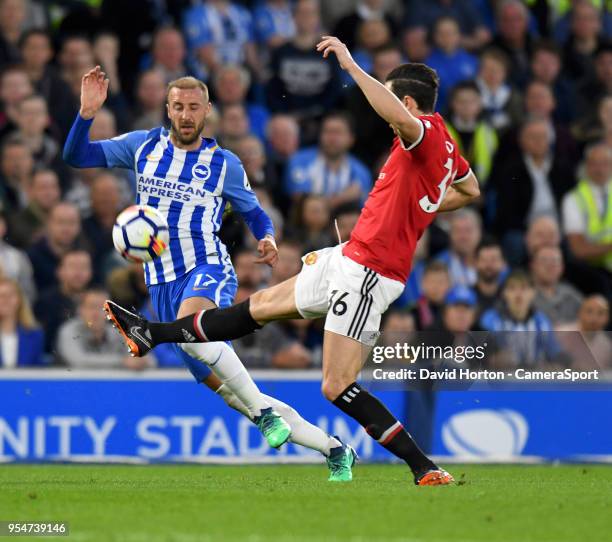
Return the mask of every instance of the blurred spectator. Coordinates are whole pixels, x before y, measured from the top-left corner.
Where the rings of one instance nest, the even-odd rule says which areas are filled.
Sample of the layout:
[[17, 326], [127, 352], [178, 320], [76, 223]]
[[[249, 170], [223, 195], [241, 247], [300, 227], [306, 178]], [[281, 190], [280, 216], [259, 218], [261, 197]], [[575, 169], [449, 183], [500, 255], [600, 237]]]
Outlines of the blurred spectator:
[[586, 77], [577, 89], [577, 109], [578, 129], [583, 133], [597, 123], [597, 109], [600, 102], [604, 97], [612, 94], [612, 42], [599, 47], [595, 54], [594, 60], [595, 64], [595, 71], [593, 77]]
[[75, 99], [78, 99], [80, 95], [81, 79], [85, 72], [94, 67], [94, 55], [91, 43], [87, 37], [78, 35], [66, 36], [63, 41], [58, 56], [60, 71], [63, 78], [69, 86]]
[[39, 169], [34, 172], [27, 189], [27, 197], [28, 203], [25, 208], [14, 211], [8, 215], [10, 242], [16, 246], [26, 248], [40, 239], [43, 235], [50, 211], [60, 201], [61, 193], [57, 175], [52, 169]]
[[[391, 43], [392, 37], [389, 25], [383, 20], [366, 20], [361, 23], [357, 30], [357, 45], [351, 54], [359, 66], [366, 72], [371, 73], [373, 68], [373, 60], [374, 54], [378, 49]], [[355, 86], [355, 81], [347, 72], [343, 71], [341, 75], [343, 89], [344, 88]]]
[[340, 243], [348, 241], [353, 230], [359, 218], [361, 212], [360, 207], [356, 202], [349, 202], [339, 205], [334, 209], [333, 214], [335, 229], [337, 228], [337, 232], [333, 231], [339, 236], [338, 242]]
[[430, 230], [425, 230], [417, 242], [412, 261], [412, 267], [403, 292], [392, 304], [392, 307], [403, 308], [414, 306], [422, 294], [422, 278], [427, 259], [430, 251]]
[[490, 309], [483, 314], [480, 320], [480, 325], [485, 331], [497, 332], [494, 338], [497, 347], [501, 349], [501, 354], [495, 362], [500, 367], [534, 367], [544, 362], [554, 363], [562, 361], [561, 350], [554, 333], [551, 322], [547, 316], [534, 308], [535, 289], [529, 275], [521, 270], [514, 270], [507, 276], [502, 288], [502, 301], [498, 308]]
[[525, 243], [527, 251], [527, 256], [530, 258], [534, 256], [537, 251], [543, 247], [559, 247], [561, 242], [561, 237], [558, 221], [549, 216], [540, 216], [529, 222], [525, 238]]
[[[91, 188], [91, 205], [92, 215], [82, 221], [82, 230], [92, 249], [92, 255], [95, 262], [103, 263], [114, 249], [112, 238], [112, 230], [117, 216], [121, 209], [121, 196], [118, 179], [110, 172], [101, 172], [93, 181]], [[94, 277], [97, 283], [102, 282], [104, 269], [101, 265], [97, 265], [94, 272]]]
[[309, 195], [304, 197], [298, 205], [299, 216], [297, 218], [296, 236], [304, 246], [304, 252], [308, 252], [330, 246], [335, 244], [329, 230], [330, 218], [330, 211], [328, 201], [326, 197], [317, 195]]
[[447, 265], [452, 285], [472, 286], [476, 283], [477, 277], [475, 264], [476, 252], [482, 236], [482, 226], [480, 217], [473, 209], [465, 208], [454, 212], [450, 217], [450, 245], [448, 249], [436, 255], [436, 260], [443, 262]]
[[553, 152], [560, 158], [573, 162], [577, 159], [577, 147], [572, 135], [564, 123], [556, 122], [553, 115], [556, 108], [556, 100], [552, 89], [550, 86], [539, 81], [533, 81], [526, 86], [524, 101], [526, 114], [528, 118], [539, 118], [547, 121], [553, 139], [552, 143], [554, 150]]
[[154, 33], [151, 50], [152, 58], [152, 68], [162, 73], [165, 85], [171, 81], [189, 74], [189, 71], [185, 63], [186, 59], [186, 49], [183, 36], [180, 31], [172, 27], [162, 27]]
[[38, 326], [35, 320], [29, 303], [23, 294], [16, 280], [2, 277], [0, 281], [0, 368], [8, 368], [45, 365], [45, 361], [43, 352], [44, 338], [44, 333]]
[[248, 289], [259, 290], [264, 280], [264, 270], [262, 266], [255, 263], [255, 259], [253, 253], [250, 249], [243, 248], [234, 252], [232, 256], [232, 260], [237, 277], [239, 285], [243, 286]]
[[0, 78], [0, 99], [2, 106], [0, 117], [0, 138], [5, 136], [17, 127], [18, 106], [23, 99], [33, 93], [33, 87], [27, 73], [23, 68], [15, 66], [16, 67], [9, 67], [2, 71]]
[[524, 250], [523, 237], [529, 223], [537, 217], [544, 215], [559, 219], [561, 198], [575, 184], [571, 165], [561, 157], [551, 154], [551, 135], [547, 121], [539, 119], [533, 119], [527, 121], [522, 127], [519, 138], [519, 144], [521, 151], [520, 158], [516, 160], [507, 160], [504, 166], [494, 169], [491, 177], [497, 192], [496, 230], [501, 236], [505, 254], [514, 265], [523, 259]]
[[415, 332], [417, 331], [414, 317], [411, 313], [403, 309], [391, 307], [383, 314], [381, 325], [381, 336], [378, 345], [387, 346], [394, 346], [399, 342], [410, 342], [414, 337]]
[[250, 134], [250, 129], [249, 120], [245, 108], [242, 104], [236, 103], [237, 104], [227, 105], [222, 111], [219, 126], [219, 132], [217, 138], [221, 146], [235, 152], [239, 141]]
[[118, 68], [119, 47], [120, 47], [119, 41], [116, 35], [109, 32], [104, 31], [96, 35], [92, 44], [93, 52], [96, 64], [100, 65], [105, 74], [109, 82], [109, 93], [114, 94], [118, 94], [122, 92]]
[[6, 65], [20, 60], [20, 56], [18, 46], [19, 39], [26, 23], [27, 12], [25, 0], [2, 0], [0, 3], [0, 65]]
[[30, 246], [28, 252], [34, 271], [35, 284], [39, 291], [54, 287], [57, 283], [57, 269], [61, 258], [75, 246], [81, 231], [81, 223], [77, 207], [71, 204], [60, 202], [50, 210], [45, 234], [41, 239]]
[[9, 278], [15, 280], [19, 285], [21, 290], [27, 299], [32, 302], [36, 295], [36, 289], [33, 278], [33, 270], [29, 259], [25, 253], [5, 241], [7, 227], [6, 220], [3, 214], [0, 214], [0, 277]]
[[340, 91], [340, 68], [335, 58], [323, 59], [320, 53], [314, 49], [321, 36], [319, 4], [316, 0], [298, 0], [295, 6], [294, 16], [296, 27], [296, 36], [292, 41], [280, 47], [273, 52], [270, 62], [271, 78], [268, 84], [267, 93], [268, 105], [273, 112], [289, 112], [297, 114], [300, 118], [318, 116], [336, 104]]
[[496, 130], [485, 120], [481, 118], [482, 108], [482, 102], [479, 90], [474, 82], [465, 82], [457, 85], [450, 92], [450, 110], [446, 122], [447, 129], [459, 147], [460, 152], [470, 164], [472, 169], [476, 175], [481, 186], [485, 186], [490, 174], [494, 156], [497, 150], [499, 142]]
[[430, 51], [430, 47], [428, 41], [428, 33], [425, 27], [409, 27], [404, 33], [402, 39], [402, 52], [405, 57], [411, 59], [412, 62], [424, 62], [429, 55]]
[[461, 35], [458, 23], [453, 17], [442, 17], [436, 21], [433, 30], [433, 36], [434, 48], [425, 63], [436, 70], [440, 79], [437, 107], [437, 111], [445, 111], [450, 89], [462, 81], [475, 79], [478, 69], [478, 59], [461, 47]]
[[273, 286], [281, 283], [296, 275], [300, 272], [302, 265], [301, 258], [304, 252], [303, 246], [298, 241], [286, 239], [279, 243], [279, 256], [278, 263], [272, 269], [271, 277], [269, 286]]
[[107, 323], [103, 312], [100, 308], [109, 295], [105, 291], [92, 289], [84, 292], [78, 307], [78, 316], [65, 322], [59, 330], [56, 348], [58, 361], [72, 368], [87, 369], [116, 368], [127, 368], [135, 370], [141, 370], [147, 368], [153, 362], [150, 356], [134, 358], [125, 353], [125, 346], [120, 335], [113, 330]]
[[[478, 11], [471, 0], [414, 0], [407, 5], [405, 20], [405, 24], [408, 29], [419, 28], [426, 30], [431, 30], [435, 22], [442, 17], [451, 17], [458, 21], [462, 36], [462, 45], [469, 50], [478, 49], [490, 41], [491, 35], [489, 30], [485, 27]], [[416, 61], [411, 56], [411, 61]]]
[[123, 259], [122, 264], [114, 268], [107, 274], [105, 283], [111, 299], [122, 306], [135, 308], [138, 311], [145, 311], [150, 301], [148, 291], [144, 278], [143, 265], [136, 263], [129, 263], [126, 265]]
[[276, 191], [282, 190], [280, 183], [281, 179], [277, 177], [275, 169], [270, 165], [268, 165], [264, 147], [262, 142], [258, 137], [251, 135], [239, 139], [235, 145], [235, 151], [242, 163], [248, 178], [251, 186], [263, 188], [272, 194]]
[[[600, 369], [607, 370], [612, 369], [612, 341], [610, 337], [610, 332], [606, 330], [609, 320], [610, 308], [608, 300], [603, 296], [596, 294], [588, 297], [583, 301], [578, 314], [578, 321], [575, 328], [580, 334], [570, 331], [560, 332], [560, 340], [564, 348], [573, 360], [572, 366], [573, 370], [585, 370]], [[567, 329], [573, 329], [568, 325]]]
[[421, 283], [422, 293], [416, 302], [416, 306], [411, 311], [415, 323], [416, 329], [421, 330], [425, 329], [438, 322], [441, 315], [442, 309], [446, 295], [451, 287], [451, 282], [448, 267], [443, 263], [439, 261], [433, 261], [424, 266]]
[[500, 244], [490, 238], [482, 240], [477, 249], [475, 264], [477, 274], [477, 278], [474, 288], [475, 293], [477, 297], [478, 317], [483, 313], [495, 306], [499, 298], [499, 289], [507, 268]]
[[455, 286], [448, 291], [445, 297], [441, 320], [439, 322], [444, 330], [451, 333], [455, 336], [455, 342], [471, 330], [474, 325], [476, 317], [477, 298], [472, 289], [464, 286]]
[[40, 293], [35, 308], [36, 315], [46, 331], [45, 351], [50, 353], [54, 346], [58, 330], [64, 321], [74, 316], [78, 304], [83, 293], [90, 284], [92, 277], [92, 262], [89, 253], [82, 250], [70, 250], [63, 255], [57, 269], [57, 278], [59, 282], [57, 286], [50, 286]]
[[22, 139], [15, 137], [5, 139], [2, 145], [0, 163], [0, 197], [2, 201], [2, 207], [7, 210], [15, 211], [24, 207], [27, 203], [27, 187], [29, 186], [34, 165], [34, 163], [31, 152], [26, 144]]
[[188, 42], [190, 53], [199, 64], [205, 77], [213, 72], [222, 65], [246, 63], [255, 74], [260, 74], [261, 70], [254, 41], [255, 37], [251, 13], [245, 8], [228, 0], [207, 0], [186, 10], [184, 14], [184, 29]]
[[563, 204], [563, 228], [568, 240], [571, 251], [576, 258], [583, 260], [600, 269], [607, 277], [607, 281], [611, 280], [612, 266], [612, 150], [604, 144], [596, 144], [586, 149], [585, 153], [584, 176], [573, 190], [564, 197]]
[[[357, 157], [365, 162], [372, 171], [382, 156], [386, 156], [392, 143], [394, 135], [387, 122], [379, 116], [369, 103], [361, 90], [357, 85], [348, 91], [344, 104], [348, 112], [354, 120], [355, 132], [355, 143], [353, 150]], [[374, 50], [372, 57], [372, 76], [383, 84], [389, 72], [402, 63], [401, 52], [394, 45], [386, 45]], [[375, 132], [376, 138], [371, 137]]]
[[50, 110], [54, 126], [58, 127], [62, 141], [66, 137], [78, 108], [78, 104], [72, 95], [69, 87], [51, 64], [54, 53], [50, 36], [45, 29], [33, 29], [24, 33], [19, 42], [21, 54], [23, 60], [22, 67], [27, 73], [36, 92], [45, 98]]
[[58, 174], [61, 186], [65, 189], [67, 185], [66, 166], [61, 158], [60, 147], [56, 140], [46, 133], [50, 120], [47, 104], [44, 98], [39, 95], [33, 95], [23, 99], [18, 106], [16, 120], [17, 128], [15, 135], [26, 143], [32, 154], [33, 160], [38, 167], [51, 168]]
[[519, 0], [502, 0], [497, 9], [496, 19], [498, 32], [491, 45], [505, 52], [510, 60], [510, 67], [508, 75], [509, 82], [522, 89], [528, 78], [529, 70], [529, 59], [532, 49], [532, 39], [529, 29], [529, 12], [524, 3]]
[[130, 109], [123, 93], [122, 85], [119, 76], [119, 69], [118, 65], [119, 53], [119, 42], [116, 34], [104, 31], [95, 36], [92, 46], [94, 57], [94, 63], [101, 66], [109, 82], [108, 87], [108, 94], [105, 104], [106, 108], [112, 110], [115, 116], [121, 132], [127, 131], [130, 127]]
[[132, 123], [132, 130], [148, 130], [161, 125], [167, 125], [168, 122], [165, 108], [166, 98], [166, 84], [163, 73], [157, 67], [143, 71], [140, 75], [136, 87], [136, 117]]
[[480, 65], [476, 83], [480, 91], [485, 117], [496, 130], [502, 130], [519, 123], [521, 116], [521, 98], [508, 81], [509, 60], [505, 53], [497, 49], [487, 49], [480, 55]]
[[385, 0], [361, 0], [357, 2], [353, 11], [343, 17], [337, 22], [332, 34], [340, 39], [350, 50], [354, 49], [358, 42], [357, 35], [361, 27], [362, 23], [371, 21], [382, 22], [386, 23], [390, 34], [393, 36], [397, 35], [398, 30], [394, 20], [385, 10]]
[[570, 122], [574, 117], [575, 103], [574, 90], [572, 85], [568, 79], [562, 74], [562, 67], [561, 54], [557, 45], [553, 42], [546, 41], [542, 41], [537, 43], [534, 47], [531, 59], [531, 69], [532, 81], [537, 81], [549, 86], [553, 91], [556, 101], [556, 107], [554, 111], [555, 121], [565, 123]]
[[142, 65], [143, 58], [146, 54], [153, 40], [154, 32], [169, 25], [179, 23], [182, 11], [190, 2], [186, 0], [159, 1], [155, 0], [130, 0], [126, 2], [118, 0], [102, 0], [100, 8], [95, 11], [100, 15], [94, 32], [98, 32], [102, 29], [111, 29], [119, 38], [121, 46], [121, 54], [118, 60], [120, 72], [126, 95], [131, 97], [134, 88], [135, 76]]
[[[551, 150], [557, 160], [573, 163], [578, 157], [578, 150], [573, 137], [566, 125], [555, 121], [553, 115], [556, 105], [555, 97], [550, 86], [539, 81], [532, 81], [526, 85], [524, 97], [525, 118], [530, 119], [541, 119], [547, 123], [551, 141]], [[512, 128], [505, 133], [500, 145], [507, 157], [512, 157], [521, 151], [518, 143], [520, 128]]]
[[256, 36], [259, 42], [266, 45], [270, 49], [274, 49], [284, 44], [295, 36], [295, 24], [293, 19], [292, 4], [289, 0], [265, 0], [254, 8], [253, 17]]
[[283, 179], [285, 175], [285, 169], [288, 161], [299, 148], [299, 142], [300, 133], [298, 124], [293, 116], [282, 114], [276, 114], [271, 117], [266, 129], [266, 136], [268, 145], [267, 162], [271, 164], [275, 172], [275, 176], [279, 179]]
[[265, 138], [265, 129], [269, 119], [269, 111], [263, 106], [258, 104], [246, 102], [247, 94], [251, 84], [251, 78], [249, 73], [244, 67], [237, 65], [223, 65], [218, 68], [213, 75], [213, 87], [216, 105], [223, 111], [227, 106], [234, 105], [244, 106], [248, 116], [250, 131], [263, 141]]
[[603, 98], [600, 103], [599, 108], [599, 112], [600, 130], [598, 135], [605, 144], [612, 150], [612, 95]]
[[324, 118], [321, 128], [318, 148], [309, 148], [298, 151], [290, 160], [287, 169], [286, 190], [295, 200], [303, 194], [317, 194], [327, 196], [332, 209], [343, 203], [350, 201], [359, 201], [363, 202], [371, 187], [372, 181], [369, 171], [360, 161], [348, 152], [354, 141], [350, 119], [345, 114], [333, 113]]
[[571, 23], [570, 34], [563, 46], [563, 61], [564, 69], [570, 78], [576, 81], [593, 75], [593, 56], [598, 47], [602, 45], [604, 40], [601, 34], [602, 26], [601, 15], [598, 9], [588, 0], [578, 0], [573, 2], [570, 18]]
[[570, 284], [561, 280], [564, 270], [563, 256], [559, 247], [542, 247], [531, 257], [530, 268], [536, 290], [534, 302], [534, 308], [545, 314], [555, 326], [575, 321], [582, 301], [582, 295]]

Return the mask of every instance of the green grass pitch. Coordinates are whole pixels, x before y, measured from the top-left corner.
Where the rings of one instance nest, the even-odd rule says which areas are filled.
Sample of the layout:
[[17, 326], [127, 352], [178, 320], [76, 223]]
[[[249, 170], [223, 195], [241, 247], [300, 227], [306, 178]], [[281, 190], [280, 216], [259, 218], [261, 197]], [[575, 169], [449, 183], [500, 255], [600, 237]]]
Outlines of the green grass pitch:
[[612, 467], [584, 465], [558, 466], [451, 466], [450, 471], [461, 481], [453, 487], [414, 488], [405, 468], [395, 465], [357, 465], [352, 484], [328, 484], [325, 466], [169, 466], [6, 465], [0, 467], [0, 520], [67, 521], [70, 525], [70, 537], [55, 540], [108, 542], [282, 541], [399, 542], [594, 541], [612, 540]]

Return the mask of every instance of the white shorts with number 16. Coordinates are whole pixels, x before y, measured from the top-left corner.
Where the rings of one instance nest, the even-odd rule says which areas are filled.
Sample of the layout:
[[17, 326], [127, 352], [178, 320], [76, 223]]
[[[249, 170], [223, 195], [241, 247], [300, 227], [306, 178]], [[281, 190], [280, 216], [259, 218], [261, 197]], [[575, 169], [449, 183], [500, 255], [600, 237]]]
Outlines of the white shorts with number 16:
[[295, 289], [296, 308], [305, 319], [312, 319], [327, 315], [325, 329], [338, 334], [352, 338], [367, 345], [373, 345], [378, 337], [381, 317], [391, 303], [400, 296], [405, 286], [400, 282], [383, 276], [343, 255], [342, 244], [306, 254], [302, 259], [304, 265], [297, 278]]

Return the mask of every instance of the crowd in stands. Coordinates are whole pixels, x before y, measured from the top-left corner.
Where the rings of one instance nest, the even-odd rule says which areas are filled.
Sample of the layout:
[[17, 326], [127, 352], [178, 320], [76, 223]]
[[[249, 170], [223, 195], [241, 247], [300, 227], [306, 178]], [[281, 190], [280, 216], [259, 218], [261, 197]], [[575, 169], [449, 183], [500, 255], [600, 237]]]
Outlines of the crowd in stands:
[[[135, 176], [124, 170], [70, 169], [62, 159], [62, 146], [78, 110], [81, 76], [99, 63], [109, 79], [109, 98], [92, 125], [91, 140], [111, 138], [125, 132], [169, 125], [165, 113], [166, 84], [179, 76], [194, 75], [208, 82], [213, 106], [204, 133], [238, 155], [261, 202], [275, 223], [281, 258], [273, 270], [253, 264], [254, 242], [243, 223], [230, 213], [220, 234], [230, 250], [240, 283], [237, 302], [266, 285], [276, 284], [299, 272], [302, 254], [347, 240], [392, 143], [393, 133], [334, 59], [323, 59], [314, 47], [321, 35], [332, 33], [345, 42], [360, 65], [380, 81], [401, 61], [425, 62], [437, 70], [441, 83], [437, 108], [481, 183], [482, 199], [472, 207], [438, 217], [420, 241], [407, 287], [383, 320], [383, 331], [410, 333], [429, 330], [466, 334], [471, 330], [522, 332], [531, 339], [509, 345], [510, 364], [589, 365], [584, 347], [595, 353], [598, 366], [612, 368], [609, 314], [612, 288], [612, 11], [607, 0], [339, 0], [331, 2], [312, 0], [0, 0], [0, 367], [50, 365], [136, 369], [177, 366], [182, 363], [164, 347], [141, 359], [127, 357], [120, 338], [104, 325], [100, 304], [108, 296], [153, 318], [141, 267], [124, 262], [114, 251], [110, 234], [116, 215], [135, 199]], [[307, 368], [320, 365], [323, 323], [318, 321], [277, 322], [233, 344], [248, 367]], [[584, 331], [582, 346], [566, 341], [563, 331]]]

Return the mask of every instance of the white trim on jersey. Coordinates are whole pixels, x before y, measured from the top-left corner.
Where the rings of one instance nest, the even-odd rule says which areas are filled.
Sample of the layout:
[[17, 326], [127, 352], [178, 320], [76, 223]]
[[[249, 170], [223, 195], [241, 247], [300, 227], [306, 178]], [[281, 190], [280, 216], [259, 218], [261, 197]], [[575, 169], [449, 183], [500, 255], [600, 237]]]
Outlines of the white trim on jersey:
[[[164, 177], [166, 181], [176, 183], [182, 171], [185, 162], [187, 151], [174, 147], [172, 155], [172, 160]], [[171, 250], [167, 249], [159, 258], [163, 267], [165, 283], [176, 279], [176, 274]], [[168, 216], [171, 202], [160, 198], [158, 209], [166, 216]], [[187, 254], [183, 250], [183, 255]], [[172, 246], [173, 240], [170, 241]], [[180, 227], [180, 223], [177, 225]]]
[[463, 177], [459, 178], [455, 178], [455, 180], [453, 181], [452, 185], [457, 184], [463, 182], [473, 173], [471, 167], [466, 174]]
[[424, 137], [425, 133], [425, 127], [424, 123], [420, 118], [416, 118], [419, 122], [421, 130], [418, 138], [413, 142], [410, 145], [406, 146], [404, 141], [400, 135], [399, 137], [400, 145], [405, 151], [410, 151], [417, 147], [422, 141]]

